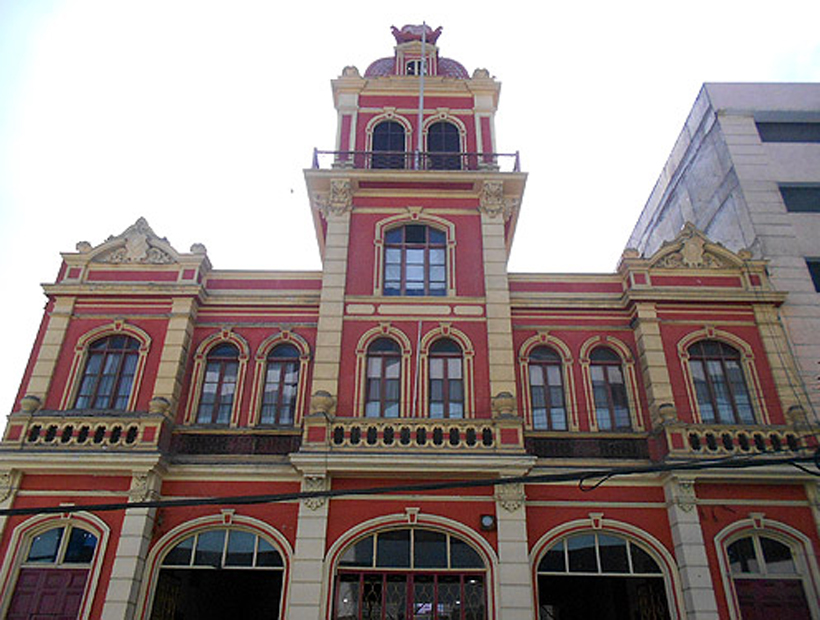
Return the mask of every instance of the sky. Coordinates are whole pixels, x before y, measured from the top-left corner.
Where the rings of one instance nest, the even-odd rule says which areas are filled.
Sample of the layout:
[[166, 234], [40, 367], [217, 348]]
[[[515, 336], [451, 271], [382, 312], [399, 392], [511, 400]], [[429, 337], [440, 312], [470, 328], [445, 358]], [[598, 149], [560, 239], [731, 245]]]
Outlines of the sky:
[[303, 175], [315, 148], [333, 150], [336, 118], [329, 82], [348, 64], [363, 72], [374, 59], [392, 55], [394, 41], [389, 27], [424, 22], [444, 30], [438, 41], [441, 55], [459, 60], [469, 71], [485, 67], [503, 83], [496, 125], [499, 152], [520, 152], [522, 167], [529, 175], [509, 268], [515, 272], [612, 272], [704, 81], [820, 82], [820, 3], [815, 0], [647, 2], [486, 2], [482, 0], [307, 2], [175, 0], [0, 0], [0, 291], [6, 353], [0, 357], [0, 409], [10, 412], [46, 302], [39, 283], [54, 281], [62, 252], [73, 252], [79, 240], [97, 245], [144, 216], [157, 234], [185, 253], [193, 243], [205, 243], [214, 269], [320, 269]]

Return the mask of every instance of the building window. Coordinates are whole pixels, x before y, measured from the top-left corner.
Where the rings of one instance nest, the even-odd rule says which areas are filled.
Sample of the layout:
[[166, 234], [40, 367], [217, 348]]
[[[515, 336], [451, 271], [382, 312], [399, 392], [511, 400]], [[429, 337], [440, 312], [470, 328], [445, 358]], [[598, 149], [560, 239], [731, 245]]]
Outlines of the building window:
[[753, 618], [759, 616], [758, 610], [765, 609], [767, 613], [766, 617], [773, 617], [796, 618], [810, 618], [811, 614], [805, 593], [802, 579], [790, 547], [770, 537], [763, 535], [755, 534], [732, 542], [726, 549], [729, 563], [729, 567], [742, 618]]
[[820, 292], [820, 258], [807, 258], [806, 261], [814, 287], [817, 292]]
[[217, 529], [203, 531], [183, 539], [165, 555], [159, 574], [151, 618], [196, 618], [200, 620], [215, 620], [223, 618], [280, 618], [284, 564], [281, 554], [268, 540], [251, 532], [238, 529]]
[[369, 620], [373, 618], [413, 618], [435, 620], [485, 620], [487, 616], [486, 599], [486, 569], [482, 558], [468, 543], [454, 536], [441, 532], [417, 528], [383, 531], [359, 540], [345, 551], [339, 561], [336, 577], [333, 616], [333, 620]]
[[690, 367], [695, 389], [701, 420], [706, 423], [732, 424], [741, 423], [750, 424], [755, 422], [751, 401], [741, 364], [741, 356], [737, 350], [723, 342], [712, 340], [702, 340], [690, 346], [688, 350]]
[[461, 143], [459, 129], [452, 123], [445, 121], [440, 121], [430, 125], [427, 132], [428, 168], [436, 170], [458, 170], [462, 168], [460, 159]]
[[260, 420], [261, 424], [290, 425], [294, 423], [299, 384], [300, 354], [295, 346], [288, 344], [282, 344], [272, 349], [267, 358], [264, 389]]
[[394, 121], [382, 121], [374, 128], [372, 138], [372, 149], [373, 153], [371, 167], [379, 169], [402, 169], [406, 167], [405, 129], [401, 123]]
[[437, 341], [431, 345], [429, 352], [429, 417], [434, 418], [464, 418], [464, 398], [463, 357], [461, 347], [451, 339], [444, 338]]
[[429, 70], [427, 64], [426, 59], [415, 59], [406, 61], [405, 66], [405, 75], [418, 76], [422, 75], [422, 71], [424, 69], [425, 75], [429, 75]]
[[197, 422], [207, 424], [228, 424], [231, 418], [237, 382], [239, 363], [239, 352], [233, 344], [220, 344], [210, 350], [207, 356], [204, 378], [202, 385], [199, 405], [197, 413]]
[[563, 431], [567, 429], [567, 418], [564, 397], [562, 358], [552, 349], [544, 346], [538, 346], [530, 352], [528, 363], [531, 406], [532, 412], [533, 428], [537, 430]]
[[98, 541], [95, 535], [81, 528], [69, 525], [48, 530], [32, 538], [24, 561], [20, 568], [7, 616], [9, 620], [28, 618], [75, 618], [79, 616], [85, 590]]
[[126, 410], [129, 400], [138, 362], [140, 343], [135, 339], [127, 336], [120, 335], [105, 337], [91, 344], [88, 348], [86, 363], [75, 403], [75, 408]]
[[614, 351], [605, 347], [598, 347], [590, 353], [590, 371], [598, 430], [631, 430], [631, 423], [628, 399], [621, 359]]
[[792, 212], [815, 213], [820, 212], [820, 185], [780, 185], [779, 189], [787, 211]]
[[762, 142], [810, 143], [816, 143], [820, 142], [820, 122], [756, 122], [757, 129]]
[[394, 296], [402, 295], [409, 296], [445, 296], [447, 291], [446, 264], [446, 232], [422, 224], [409, 224], [404, 226], [388, 230], [385, 235], [384, 244], [384, 294]]
[[365, 414], [368, 417], [383, 417], [394, 418], [399, 417], [400, 411], [401, 377], [401, 350], [396, 342], [388, 338], [378, 338], [367, 349], [367, 372]]
[[[591, 532], [568, 536], [549, 548], [537, 566], [539, 613], [541, 618], [626, 618], [649, 617], [660, 620], [670, 618], [662, 571], [655, 559], [639, 545], [613, 534]], [[617, 615], [611, 612], [617, 608]]]

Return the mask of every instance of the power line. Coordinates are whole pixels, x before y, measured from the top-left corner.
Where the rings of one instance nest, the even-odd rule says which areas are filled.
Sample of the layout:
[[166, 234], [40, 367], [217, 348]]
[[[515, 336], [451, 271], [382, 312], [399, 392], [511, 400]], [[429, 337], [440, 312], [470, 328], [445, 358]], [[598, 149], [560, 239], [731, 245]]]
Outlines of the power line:
[[[706, 461], [689, 461], [654, 465], [509, 477], [372, 487], [360, 489], [343, 489], [255, 495], [227, 496], [144, 501], [0, 509], [0, 517], [85, 512], [102, 512], [140, 508], [164, 508], [217, 505], [253, 505], [277, 503], [307, 499], [367, 496], [394, 493], [493, 487], [511, 484], [555, 483], [577, 481], [581, 490], [592, 491], [611, 478], [618, 476], [683, 471], [746, 469], [776, 465], [792, 465], [811, 475], [820, 476], [820, 449], [810, 456], [796, 456], [760, 459], [760, 455], [745, 457], [731, 457]], [[817, 469], [817, 474], [802, 465], [813, 463]], [[584, 482], [599, 480], [587, 489], [583, 488]]]

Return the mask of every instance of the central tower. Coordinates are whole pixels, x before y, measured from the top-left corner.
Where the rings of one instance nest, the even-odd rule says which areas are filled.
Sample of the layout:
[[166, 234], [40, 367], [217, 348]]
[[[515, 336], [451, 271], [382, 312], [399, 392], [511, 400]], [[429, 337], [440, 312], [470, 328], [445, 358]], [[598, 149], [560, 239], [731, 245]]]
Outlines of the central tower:
[[324, 267], [319, 328], [312, 393], [337, 416], [432, 418], [487, 418], [515, 411], [515, 386], [506, 264], [527, 175], [519, 170], [518, 154], [497, 154], [494, 121], [501, 85], [484, 69], [475, 70], [471, 77], [460, 62], [441, 56], [437, 44], [441, 31], [427, 26], [392, 28], [396, 43], [393, 55], [373, 61], [363, 75], [350, 65], [331, 83], [338, 120], [335, 151], [316, 151], [313, 168], [304, 172]]

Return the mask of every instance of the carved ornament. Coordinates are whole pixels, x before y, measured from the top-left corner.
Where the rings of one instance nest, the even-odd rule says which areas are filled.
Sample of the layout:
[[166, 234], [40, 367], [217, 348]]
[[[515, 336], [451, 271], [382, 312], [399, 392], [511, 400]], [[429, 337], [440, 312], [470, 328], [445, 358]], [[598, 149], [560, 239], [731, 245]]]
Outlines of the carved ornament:
[[675, 494], [674, 501], [684, 512], [691, 512], [694, 508], [696, 504], [695, 483], [694, 479], [678, 478], [674, 481], [675, 487]]
[[348, 212], [352, 209], [352, 201], [353, 193], [350, 179], [330, 179], [330, 191], [326, 194], [316, 194], [315, 201], [320, 211], [325, 219], [332, 215], [342, 215]]
[[502, 181], [485, 181], [482, 188], [479, 198], [479, 211], [493, 218], [503, 216], [505, 221], [509, 219], [517, 208], [519, 203], [518, 199], [512, 198], [505, 198], [504, 193], [504, 185]]
[[651, 266], [661, 268], [721, 269], [719, 268], [735, 267], [745, 257], [738, 255], [737, 260], [733, 261], [734, 256], [728, 250], [709, 242], [707, 238], [690, 223], [687, 223], [679, 235], [673, 242], [665, 244], [665, 248], [659, 251], [659, 257]]
[[14, 470], [8, 470], [0, 472], [0, 502], [4, 502], [11, 497], [13, 492], [16, 488], [19, 477], [19, 473]]
[[516, 398], [509, 392], [500, 392], [492, 398], [491, 405], [494, 417], [515, 415], [516, 409]]
[[311, 414], [320, 414], [331, 415], [335, 407], [335, 399], [329, 392], [322, 390], [317, 390], [312, 396], [310, 402], [310, 410]]
[[[160, 244], [167, 245], [167, 240], [159, 238], [152, 230], [144, 218], [139, 218], [137, 222], [120, 235], [110, 237], [104, 245], [119, 242], [115, 248], [109, 251], [101, 253], [93, 258], [93, 262], [119, 264], [167, 264], [176, 262], [175, 258], [167, 251], [159, 247]], [[82, 252], [84, 248], [78, 244], [78, 249]]]
[[[322, 475], [306, 475], [303, 481], [302, 488], [302, 492], [321, 492], [329, 490], [330, 486], [328, 477]], [[326, 503], [326, 497], [312, 497], [303, 499], [305, 506], [311, 510], [317, 510]]]
[[495, 499], [503, 508], [509, 512], [514, 512], [521, 508], [524, 504], [526, 497], [523, 483], [518, 482], [516, 483], [500, 484], [495, 487]]
[[130, 502], [136, 502], [151, 501], [159, 499], [160, 495], [156, 489], [157, 485], [156, 474], [147, 470], [146, 472], [135, 472], [132, 476], [131, 485], [128, 494]]

